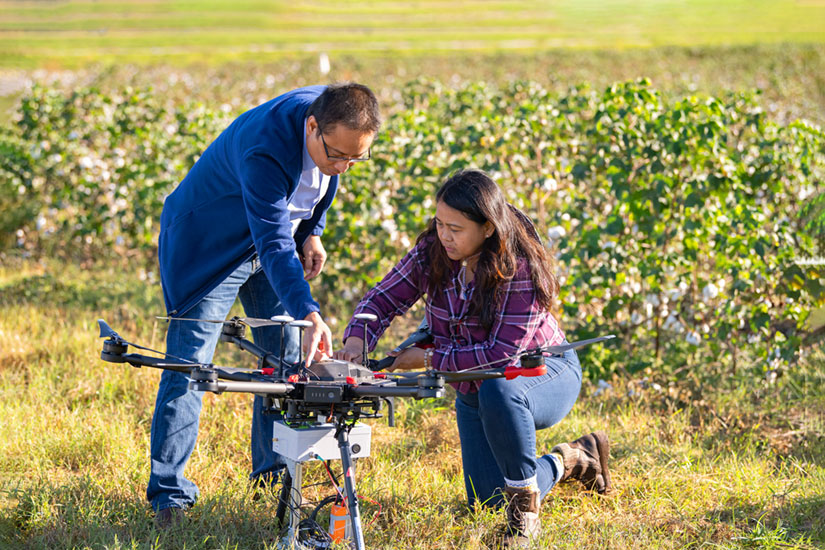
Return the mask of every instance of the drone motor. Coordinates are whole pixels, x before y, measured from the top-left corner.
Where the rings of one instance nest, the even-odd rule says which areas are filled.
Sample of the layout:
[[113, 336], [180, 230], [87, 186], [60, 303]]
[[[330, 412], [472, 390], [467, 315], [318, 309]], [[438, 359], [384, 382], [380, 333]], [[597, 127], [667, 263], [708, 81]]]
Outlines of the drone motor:
[[245, 325], [238, 321], [233, 322], [231, 321], [223, 324], [222, 330], [219, 338], [221, 342], [234, 342], [233, 338], [244, 338], [245, 334]]
[[128, 347], [125, 343], [114, 339], [108, 339], [103, 342], [101, 357], [102, 360], [115, 363], [120, 363], [125, 362], [124, 355], [126, 354]]

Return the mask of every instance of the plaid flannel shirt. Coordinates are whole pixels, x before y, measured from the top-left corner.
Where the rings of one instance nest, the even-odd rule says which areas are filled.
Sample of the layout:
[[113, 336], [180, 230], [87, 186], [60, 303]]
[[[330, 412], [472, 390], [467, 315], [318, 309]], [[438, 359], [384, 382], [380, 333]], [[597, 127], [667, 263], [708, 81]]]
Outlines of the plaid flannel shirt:
[[[556, 345], [563, 342], [564, 335], [553, 315], [538, 304], [526, 260], [521, 258], [515, 277], [505, 285], [502, 303], [498, 307], [492, 327], [488, 330], [483, 328], [478, 317], [469, 315], [468, 311], [475, 287], [473, 280], [463, 287], [464, 267], [455, 260], [453, 274], [443, 292], [437, 292], [434, 297], [426, 296], [425, 315], [434, 339], [433, 369], [448, 371], [459, 371], [494, 362], [494, 367], [505, 367], [517, 364], [516, 355], [525, 350], [546, 345]], [[425, 295], [428, 284], [427, 240], [422, 240], [361, 300], [354, 313], [374, 313], [379, 319], [366, 324], [366, 338], [362, 323], [351, 320], [344, 333], [344, 340], [352, 336], [366, 339], [371, 351], [394, 317], [404, 314], [418, 299]], [[458, 392], [469, 393], [478, 391], [481, 381], [453, 383]]]

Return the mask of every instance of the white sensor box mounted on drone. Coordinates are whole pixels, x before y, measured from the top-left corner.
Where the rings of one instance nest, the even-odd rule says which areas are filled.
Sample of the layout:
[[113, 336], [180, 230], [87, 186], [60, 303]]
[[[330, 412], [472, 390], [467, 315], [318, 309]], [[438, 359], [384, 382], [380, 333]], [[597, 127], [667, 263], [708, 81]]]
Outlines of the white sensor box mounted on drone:
[[[273, 431], [273, 450], [286, 458], [295, 462], [304, 462], [314, 460], [319, 456], [324, 460], [339, 459], [341, 455], [333, 424], [323, 424], [305, 427], [291, 427], [280, 421], [275, 421]], [[368, 424], [356, 423], [349, 433], [352, 458], [364, 458], [370, 455], [371, 428]]]

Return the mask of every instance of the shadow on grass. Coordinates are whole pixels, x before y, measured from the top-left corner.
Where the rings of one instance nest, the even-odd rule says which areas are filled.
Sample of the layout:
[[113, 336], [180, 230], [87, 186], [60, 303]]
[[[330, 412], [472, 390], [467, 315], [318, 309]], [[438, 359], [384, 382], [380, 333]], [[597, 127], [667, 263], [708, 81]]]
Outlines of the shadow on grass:
[[203, 549], [224, 548], [271, 549], [276, 547], [281, 536], [275, 517], [276, 499], [252, 502], [249, 493], [242, 489], [232, 494], [210, 496], [191, 509], [180, 523], [165, 530], [158, 530], [154, 524], [154, 514], [146, 501], [112, 491], [103, 491], [90, 477], [62, 487], [51, 487], [44, 482], [23, 490], [4, 490], [0, 500], [0, 547], [20, 549], [60, 548], [128, 549]]

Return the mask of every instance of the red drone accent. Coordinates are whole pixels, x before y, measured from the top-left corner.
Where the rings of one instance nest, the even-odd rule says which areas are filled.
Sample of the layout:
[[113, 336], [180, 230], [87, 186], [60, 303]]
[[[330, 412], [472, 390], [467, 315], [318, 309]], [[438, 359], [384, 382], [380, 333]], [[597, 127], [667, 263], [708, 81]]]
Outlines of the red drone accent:
[[539, 365], [541, 366], [530, 368], [508, 367], [505, 370], [505, 380], [511, 380], [519, 376], [532, 377], [546, 375], [546, 365]]

